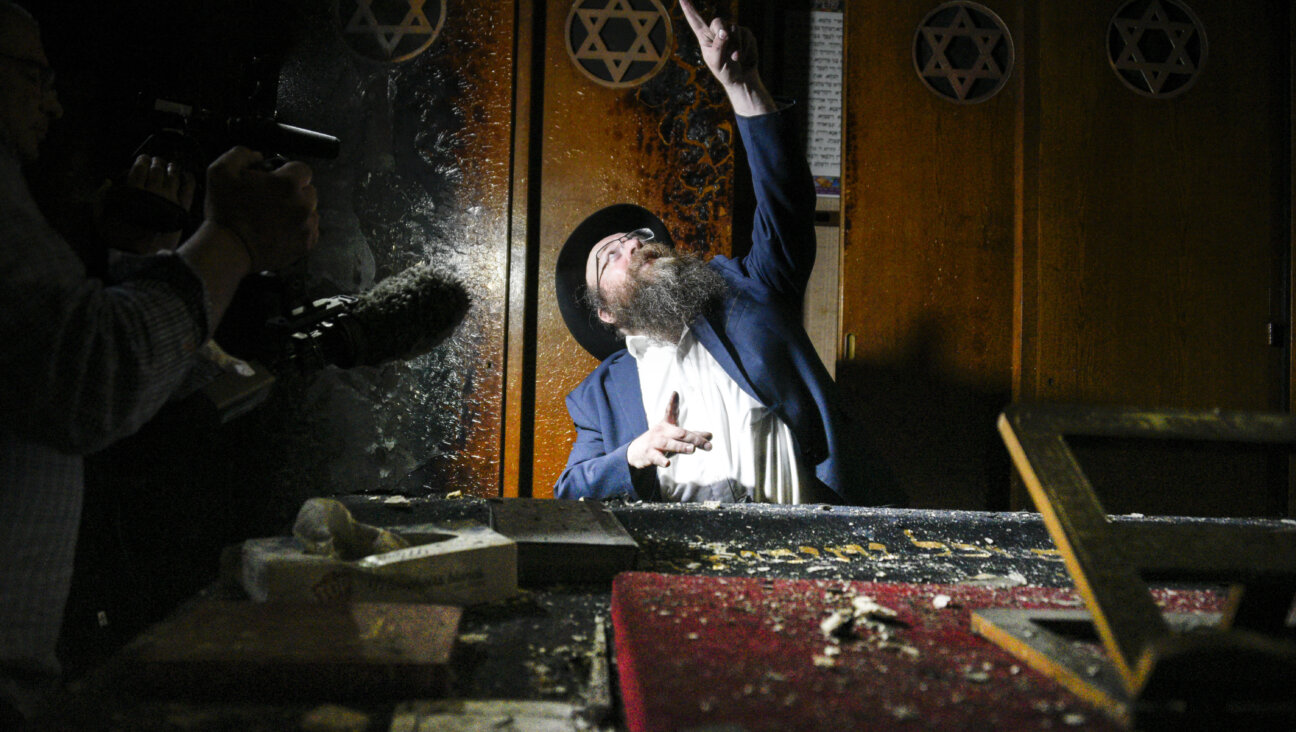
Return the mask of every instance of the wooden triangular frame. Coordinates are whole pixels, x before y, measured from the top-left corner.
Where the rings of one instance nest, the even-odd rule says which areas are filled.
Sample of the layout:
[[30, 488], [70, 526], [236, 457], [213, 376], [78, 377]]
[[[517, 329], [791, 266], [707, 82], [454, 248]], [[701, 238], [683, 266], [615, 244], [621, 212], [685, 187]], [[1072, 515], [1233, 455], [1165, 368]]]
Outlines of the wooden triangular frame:
[[[1068, 436], [1169, 439], [1296, 446], [1296, 415], [1182, 410], [1155, 411], [1070, 405], [1016, 404], [1004, 410], [998, 426], [1020, 476], [1064, 560], [1123, 692], [1121, 703], [1183, 702], [1184, 695], [1280, 706], [1279, 714], [1296, 714], [1289, 683], [1296, 677], [1296, 645], [1287, 622], [1296, 590], [1296, 530], [1223, 522], [1118, 523], [1110, 521], [1066, 440]], [[1229, 600], [1218, 626], [1208, 632], [1185, 633], [1173, 629], [1152, 599], [1144, 574], [1223, 583], [1231, 587]], [[996, 641], [994, 630], [986, 626], [982, 635]]]

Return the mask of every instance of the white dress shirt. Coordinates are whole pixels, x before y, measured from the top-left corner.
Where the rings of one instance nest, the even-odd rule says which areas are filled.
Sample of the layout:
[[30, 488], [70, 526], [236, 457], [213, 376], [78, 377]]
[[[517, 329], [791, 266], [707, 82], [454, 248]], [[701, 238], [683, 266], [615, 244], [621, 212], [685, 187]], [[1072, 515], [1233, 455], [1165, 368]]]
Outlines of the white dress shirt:
[[673, 391], [679, 394], [678, 424], [685, 429], [712, 433], [712, 450], [672, 455], [670, 466], [656, 468], [663, 501], [742, 501], [802, 503], [804, 479], [800, 474], [795, 440], [788, 425], [741, 388], [686, 328], [678, 345], [635, 334], [626, 338], [627, 351], [636, 359], [646, 415], [651, 426], [665, 418]]

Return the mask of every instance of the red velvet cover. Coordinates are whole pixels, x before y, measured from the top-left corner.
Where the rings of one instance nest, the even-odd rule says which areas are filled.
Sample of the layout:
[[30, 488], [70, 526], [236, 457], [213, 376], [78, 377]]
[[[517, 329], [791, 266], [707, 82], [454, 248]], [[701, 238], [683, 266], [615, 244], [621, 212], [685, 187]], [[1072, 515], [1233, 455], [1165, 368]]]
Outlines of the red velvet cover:
[[[866, 582], [684, 576], [631, 572], [615, 577], [611, 602], [617, 664], [627, 727], [634, 732], [696, 728], [757, 730], [990, 729], [1120, 729], [1114, 721], [970, 630], [971, 608], [1082, 608], [1079, 598], [1070, 588], [1015, 587], [1004, 590], [970, 585], [883, 584]], [[860, 595], [896, 612], [895, 618], [861, 617], [830, 640], [820, 624], [838, 609], [850, 610]], [[1166, 611], [1218, 610], [1219, 598], [1212, 593], [1162, 592], [1156, 595]]]

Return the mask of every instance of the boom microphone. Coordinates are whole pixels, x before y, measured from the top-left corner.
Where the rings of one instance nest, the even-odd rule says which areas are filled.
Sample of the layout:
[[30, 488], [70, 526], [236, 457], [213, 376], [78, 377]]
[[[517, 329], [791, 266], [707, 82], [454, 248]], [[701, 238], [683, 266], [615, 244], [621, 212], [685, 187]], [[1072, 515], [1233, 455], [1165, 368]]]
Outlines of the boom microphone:
[[462, 320], [470, 304], [470, 298], [460, 283], [424, 264], [409, 268], [380, 282], [371, 289], [357, 296], [338, 296], [319, 300], [293, 311], [291, 317], [271, 320], [270, 327], [287, 335], [291, 357], [301, 372], [311, 372], [329, 364], [345, 368], [377, 365], [395, 360], [406, 360], [426, 353], [446, 338]]

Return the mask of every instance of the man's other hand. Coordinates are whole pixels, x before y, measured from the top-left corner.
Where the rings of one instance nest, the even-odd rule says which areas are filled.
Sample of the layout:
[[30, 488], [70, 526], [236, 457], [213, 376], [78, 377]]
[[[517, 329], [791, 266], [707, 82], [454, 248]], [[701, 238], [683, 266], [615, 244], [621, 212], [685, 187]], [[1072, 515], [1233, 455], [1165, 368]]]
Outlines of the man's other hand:
[[666, 467], [670, 465], [670, 457], [678, 453], [692, 454], [696, 449], [711, 450], [712, 433], [686, 430], [678, 426], [679, 404], [679, 396], [677, 392], [673, 392], [664, 418], [629, 444], [626, 461], [634, 468], [645, 468], [651, 465]]
[[234, 147], [208, 166], [205, 211], [208, 220], [232, 231], [242, 242], [248, 251], [252, 271], [275, 270], [287, 266], [308, 252], [318, 240], [317, 192], [311, 183], [312, 171], [304, 162], [290, 162], [272, 171], [266, 171], [258, 165], [264, 160], [262, 154], [243, 147]]

